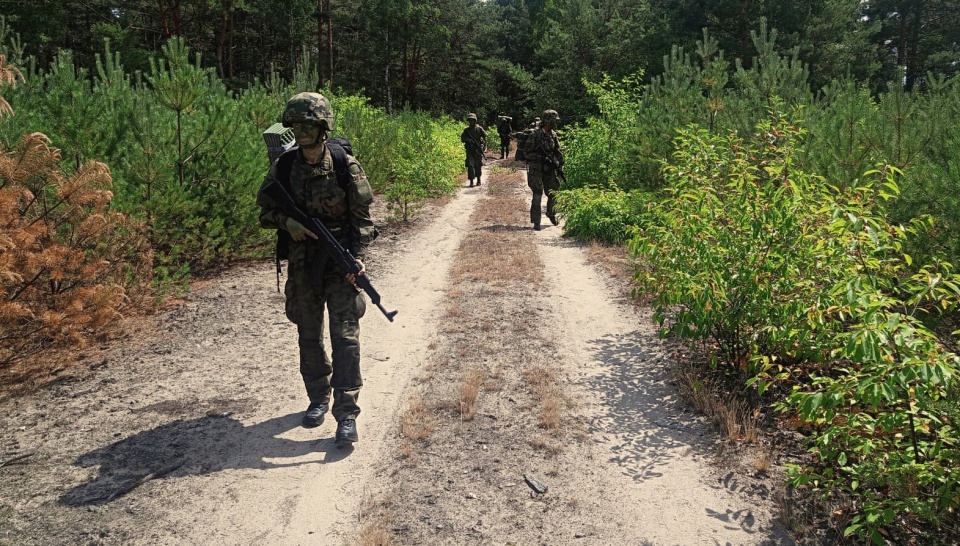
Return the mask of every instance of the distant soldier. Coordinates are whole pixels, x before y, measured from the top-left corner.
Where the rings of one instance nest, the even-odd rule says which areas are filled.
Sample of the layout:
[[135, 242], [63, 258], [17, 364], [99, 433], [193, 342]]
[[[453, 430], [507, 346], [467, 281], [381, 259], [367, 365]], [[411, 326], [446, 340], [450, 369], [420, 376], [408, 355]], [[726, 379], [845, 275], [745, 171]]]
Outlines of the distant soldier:
[[528, 163], [528, 170], [527, 174], [528, 184], [533, 193], [530, 211], [530, 217], [536, 231], [541, 229], [541, 204], [543, 192], [547, 195], [546, 215], [554, 226], [558, 224], [554, 209], [555, 197], [555, 192], [559, 190], [558, 170], [563, 167], [563, 158], [557, 134], [553, 129], [559, 120], [558, 113], [554, 110], [546, 110], [543, 114], [539, 127], [532, 132], [524, 143], [524, 154]]
[[541, 118], [539, 117], [535, 117], [533, 121], [528, 127], [528, 129], [536, 129], [540, 126], [541, 122]]
[[509, 157], [510, 145], [510, 134], [512, 131], [512, 117], [504, 115], [500, 115], [497, 119], [497, 129], [500, 140], [500, 159], [504, 159]]
[[466, 159], [465, 163], [470, 187], [474, 187], [474, 179], [476, 179], [476, 184], [481, 186], [481, 171], [483, 163], [483, 155], [486, 150], [487, 142], [486, 132], [483, 127], [477, 124], [477, 115], [471, 112], [467, 117], [468, 127], [465, 128], [461, 134], [461, 140], [465, 145]]

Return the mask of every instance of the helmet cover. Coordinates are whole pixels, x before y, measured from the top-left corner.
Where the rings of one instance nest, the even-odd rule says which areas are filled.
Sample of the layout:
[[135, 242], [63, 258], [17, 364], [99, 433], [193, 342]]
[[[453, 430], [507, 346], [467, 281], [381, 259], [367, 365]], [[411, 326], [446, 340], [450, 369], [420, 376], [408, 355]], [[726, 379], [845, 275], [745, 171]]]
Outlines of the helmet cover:
[[293, 96], [287, 101], [282, 118], [283, 127], [290, 127], [295, 123], [312, 123], [319, 124], [324, 131], [331, 131], [335, 128], [335, 117], [329, 100], [321, 94], [312, 92], [304, 92]]

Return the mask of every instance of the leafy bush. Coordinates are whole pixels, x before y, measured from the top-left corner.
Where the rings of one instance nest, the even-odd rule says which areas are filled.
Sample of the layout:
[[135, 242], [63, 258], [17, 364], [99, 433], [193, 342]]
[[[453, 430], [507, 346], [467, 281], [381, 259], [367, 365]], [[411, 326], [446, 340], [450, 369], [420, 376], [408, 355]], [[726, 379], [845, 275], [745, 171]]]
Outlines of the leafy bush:
[[459, 127], [450, 119], [432, 120], [427, 114], [405, 111], [390, 117], [380, 109], [372, 108], [364, 97], [337, 97], [334, 104], [342, 130], [355, 143], [354, 152], [364, 168], [375, 191], [384, 195], [391, 210], [404, 220], [408, 220], [423, 200], [450, 194], [456, 189], [456, 177], [462, 170], [463, 153], [459, 138]]
[[734, 136], [716, 137], [701, 128], [689, 128], [678, 137], [675, 158], [664, 170], [669, 186], [662, 201], [653, 205], [648, 225], [630, 245], [644, 265], [637, 277], [640, 292], [652, 296], [656, 320], [664, 330], [684, 338], [712, 340], [718, 349], [716, 361], [734, 372], [750, 374], [749, 366], [753, 355], [775, 353], [777, 328], [789, 329], [821, 287], [820, 274], [812, 249], [824, 221], [816, 213], [821, 194], [829, 191], [819, 179], [795, 169], [793, 142], [801, 132], [782, 119], [762, 123], [752, 145]]
[[688, 339], [710, 339], [716, 346], [715, 362], [756, 388], [756, 393], [791, 391], [774, 406], [789, 416], [796, 416], [812, 430], [810, 441], [815, 463], [790, 469], [791, 482], [798, 487], [813, 487], [827, 497], [854, 499], [852, 520], [845, 532], [882, 545], [885, 528], [902, 514], [904, 526], [938, 525], [960, 508], [960, 483], [957, 420], [960, 410], [956, 380], [960, 359], [948, 349], [949, 341], [936, 336], [919, 318], [956, 311], [960, 303], [960, 278], [945, 261], [918, 265], [902, 250], [911, 236], [922, 236], [932, 225], [929, 218], [920, 218], [905, 227], [887, 222], [885, 205], [899, 196], [894, 167], [866, 173], [855, 187], [842, 191], [795, 167], [802, 131], [776, 117], [763, 125], [752, 140], [714, 137], [695, 127], [681, 133], [675, 159], [664, 171], [671, 184], [666, 199], [652, 207], [649, 224], [630, 245], [642, 267], [637, 278], [641, 291], [653, 296], [655, 316], [664, 331]]
[[617, 189], [609, 190], [594, 188], [579, 188], [559, 192], [557, 199], [557, 208], [566, 218], [564, 233], [576, 238], [588, 240], [593, 239], [613, 243], [622, 244], [631, 239], [644, 223], [644, 212], [648, 204], [652, 199], [652, 194], [638, 190], [628, 193]]
[[879, 193], [867, 185], [861, 186], [852, 202], [834, 208], [822, 252], [825, 267], [834, 271], [836, 282], [828, 291], [830, 305], [809, 308], [807, 325], [836, 324], [830, 347], [831, 367], [814, 376], [811, 385], [796, 386], [787, 400], [777, 405], [781, 411], [798, 415], [817, 430], [810, 441], [818, 463], [789, 469], [793, 485], [816, 487], [825, 497], [850, 495], [858, 501], [857, 511], [844, 534], [855, 534], [878, 545], [887, 543], [881, 530], [899, 517], [906, 528], [935, 526], [952, 519], [947, 525], [956, 525], [955, 512], [960, 506], [960, 450], [957, 418], [960, 414], [960, 393], [957, 382], [960, 358], [919, 320], [924, 315], [956, 311], [960, 303], [960, 278], [948, 263], [933, 263], [916, 267], [902, 249], [909, 237], [923, 235], [931, 225], [919, 219], [906, 228], [887, 222], [881, 202], [870, 206], [860, 196], [878, 195], [882, 201], [893, 198], [899, 192], [890, 169]]

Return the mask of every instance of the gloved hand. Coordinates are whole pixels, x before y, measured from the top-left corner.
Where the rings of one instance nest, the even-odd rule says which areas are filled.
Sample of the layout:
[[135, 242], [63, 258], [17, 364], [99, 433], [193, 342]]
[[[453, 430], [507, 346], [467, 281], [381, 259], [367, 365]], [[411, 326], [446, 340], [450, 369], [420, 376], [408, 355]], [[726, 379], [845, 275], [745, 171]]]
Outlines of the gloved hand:
[[291, 236], [294, 241], [302, 241], [309, 237], [314, 239], [318, 239], [318, 237], [293, 218], [289, 217], [286, 221], [286, 227]]
[[[356, 275], [365, 275], [365, 267], [361, 259], [357, 258], [356, 261], [360, 268], [360, 270]], [[348, 282], [355, 285], [356, 281], [356, 277], [353, 273], [349, 273], [345, 276]]]

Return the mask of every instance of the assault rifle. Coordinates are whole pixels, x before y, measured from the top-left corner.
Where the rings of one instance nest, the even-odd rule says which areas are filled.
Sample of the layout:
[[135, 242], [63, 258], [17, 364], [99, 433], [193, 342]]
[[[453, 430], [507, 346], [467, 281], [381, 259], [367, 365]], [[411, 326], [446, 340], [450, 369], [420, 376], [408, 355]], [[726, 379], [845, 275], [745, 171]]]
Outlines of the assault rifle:
[[360, 275], [361, 267], [353, 257], [318, 219], [309, 216], [299, 209], [291, 196], [279, 181], [275, 180], [263, 190], [264, 194], [271, 198], [277, 205], [280, 211], [297, 221], [316, 236], [323, 249], [342, 270], [354, 275], [356, 284], [366, 292], [372, 302], [378, 307], [391, 323], [398, 311], [388, 311], [381, 303], [381, 297], [371, 283], [367, 275]]
[[541, 154], [541, 162], [543, 165], [556, 172], [559, 179], [563, 181], [564, 185], [568, 183], [563, 168], [563, 156], [559, 149], [549, 153], [540, 141], [539, 150]]
[[545, 165], [546, 164], [557, 173], [558, 178], [566, 185], [567, 181], [563, 167], [555, 158], [551, 157], [547, 157], [544, 161]]
[[[477, 139], [475, 135], [470, 135], [464, 143], [467, 144], [473, 144], [483, 154], [486, 150], [486, 142], [485, 138], [482, 142]], [[479, 127], [479, 125], [476, 126]]]

